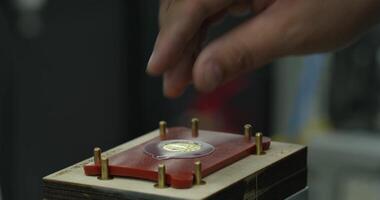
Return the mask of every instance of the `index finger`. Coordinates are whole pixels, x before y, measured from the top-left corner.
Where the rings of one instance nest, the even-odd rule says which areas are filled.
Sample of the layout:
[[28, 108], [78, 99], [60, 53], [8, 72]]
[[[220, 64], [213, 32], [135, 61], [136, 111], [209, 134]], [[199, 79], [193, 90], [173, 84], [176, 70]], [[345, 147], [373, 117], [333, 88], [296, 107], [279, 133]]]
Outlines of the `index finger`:
[[156, 42], [151, 56], [148, 63], [147, 72], [152, 75], [160, 75], [169, 68], [177, 63], [181, 56], [183, 51], [190, 41], [199, 30], [203, 22], [210, 16], [230, 5], [235, 0], [175, 0], [162, 4], [161, 2], [160, 15], [164, 15], [160, 23], [160, 31], [156, 39]]

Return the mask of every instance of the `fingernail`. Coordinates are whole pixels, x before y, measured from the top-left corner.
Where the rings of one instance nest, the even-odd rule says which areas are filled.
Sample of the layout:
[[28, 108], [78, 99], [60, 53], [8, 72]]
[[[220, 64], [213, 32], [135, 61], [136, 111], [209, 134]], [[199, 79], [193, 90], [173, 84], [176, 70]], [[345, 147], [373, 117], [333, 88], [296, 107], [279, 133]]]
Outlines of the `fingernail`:
[[223, 80], [223, 74], [221, 68], [217, 65], [211, 65], [206, 71], [206, 72], [204, 75], [204, 79], [206, 84], [204, 88], [206, 91], [210, 91], [216, 88]]

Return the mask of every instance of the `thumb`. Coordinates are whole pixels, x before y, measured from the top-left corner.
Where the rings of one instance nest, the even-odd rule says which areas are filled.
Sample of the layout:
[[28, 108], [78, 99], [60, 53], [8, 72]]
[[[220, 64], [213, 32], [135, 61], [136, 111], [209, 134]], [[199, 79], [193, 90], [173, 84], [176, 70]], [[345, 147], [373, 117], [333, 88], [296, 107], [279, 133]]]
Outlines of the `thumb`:
[[194, 65], [193, 72], [193, 79], [195, 87], [199, 90], [206, 92], [214, 89], [221, 84], [253, 69], [263, 66], [275, 58], [280, 56], [285, 48], [284, 43], [285, 39], [283, 29], [280, 27], [285, 27], [279, 18], [265, 11], [256, 17], [249, 20], [207, 45], [200, 53]]

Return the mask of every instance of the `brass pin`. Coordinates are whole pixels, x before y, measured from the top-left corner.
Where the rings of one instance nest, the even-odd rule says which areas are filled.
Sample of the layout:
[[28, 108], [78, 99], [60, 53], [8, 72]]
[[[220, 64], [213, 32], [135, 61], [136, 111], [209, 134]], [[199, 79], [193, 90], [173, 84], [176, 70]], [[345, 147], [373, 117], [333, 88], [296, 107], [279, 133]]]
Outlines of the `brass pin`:
[[166, 121], [160, 121], [159, 124], [160, 138], [161, 140], [165, 139], [166, 135], [167, 124]]
[[263, 134], [261, 132], [257, 132], [255, 136], [256, 150], [256, 154], [258, 155], [262, 155], [263, 153], [262, 140]]
[[194, 164], [195, 181], [195, 185], [201, 185], [205, 184], [205, 181], [202, 180], [202, 174], [201, 169], [202, 171], [202, 165], [200, 161], [196, 161]]
[[159, 164], [158, 167], [158, 177], [157, 184], [155, 184], [155, 187], [158, 188], [166, 188], [166, 168], [164, 164]]
[[109, 174], [109, 159], [107, 158], [102, 157], [100, 161], [101, 167], [101, 174], [99, 178], [98, 176], [98, 179], [103, 180], [108, 180], [112, 179], [110, 175]]
[[95, 147], [94, 150], [93, 155], [94, 153], [93, 157], [94, 155], [94, 164], [100, 164], [101, 155], [102, 151], [101, 153], [101, 148], [97, 147]]
[[192, 127], [192, 137], [198, 137], [199, 133], [199, 120], [197, 118], [193, 118], [191, 121]]
[[251, 140], [252, 132], [252, 126], [250, 124], [246, 124], [244, 127], [244, 133], [245, 139], [249, 141]]

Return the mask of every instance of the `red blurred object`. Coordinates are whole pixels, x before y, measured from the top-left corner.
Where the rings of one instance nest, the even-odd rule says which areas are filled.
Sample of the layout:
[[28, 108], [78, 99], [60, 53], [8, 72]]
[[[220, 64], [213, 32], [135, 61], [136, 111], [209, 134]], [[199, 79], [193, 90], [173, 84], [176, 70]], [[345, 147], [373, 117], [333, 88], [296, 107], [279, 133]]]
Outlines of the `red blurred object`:
[[[194, 139], [191, 135], [191, 129], [178, 127], [176, 128], [171, 128], [167, 130], [166, 139], [162, 141], [180, 139], [197, 141], [201, 141], [212, 145], [215, 149], [212, 153], [201, 157], [193, 158], [172, 159], [160, 160], [154, 158], [150, 155], [144, 153], [145, 146], [153, 142], [156, 143], [161, 141], [159, 136], [145, 143], [136, 146], [130, 149], [115, 155], [109, 158], [109, 175], [116, 176], [138, 178], [147, 180], [156, 181], [158, 176], [157, 169], [159, 164], [165, 164], [166, 168], [166, 184], [174, 188], [189, 188], [193, 185], [194, 169], [194, 161], [201, 161], [202, 165], [202, 176], [204, 177], [243, 158], [256, 152], [256, 146], [253, 138], [249, 141], [245, 139], [244, 135], [210, 131], [199, 130], [199, 136]], [[90, 163], [84, 166], [85, 175], [100, 175], [100, 165]], [[263, 150], [269, 149], [270, 144], [270, 138], [263, 137]]]
[[251, 104], [233, 104], [234, 100], [241, 99], [242, 98], [246, 99], [250, 96], [238, 96], [243, 92], [247, 90], [250, 86], [250, 82], [247, 78], [243, 77], [229, 82], [210, 93], [204, 93], [199, 95], [191, 102], [187, 113], [186, 113], [188, 117], [197, 116], [202, 123], [203, 128], [214, 130], [218, 130], [230, 132], [236, 132], [241, 130], [241, 124], [251, 122], [252, 116], [255, 114], [251, 112], [252, 106]]

